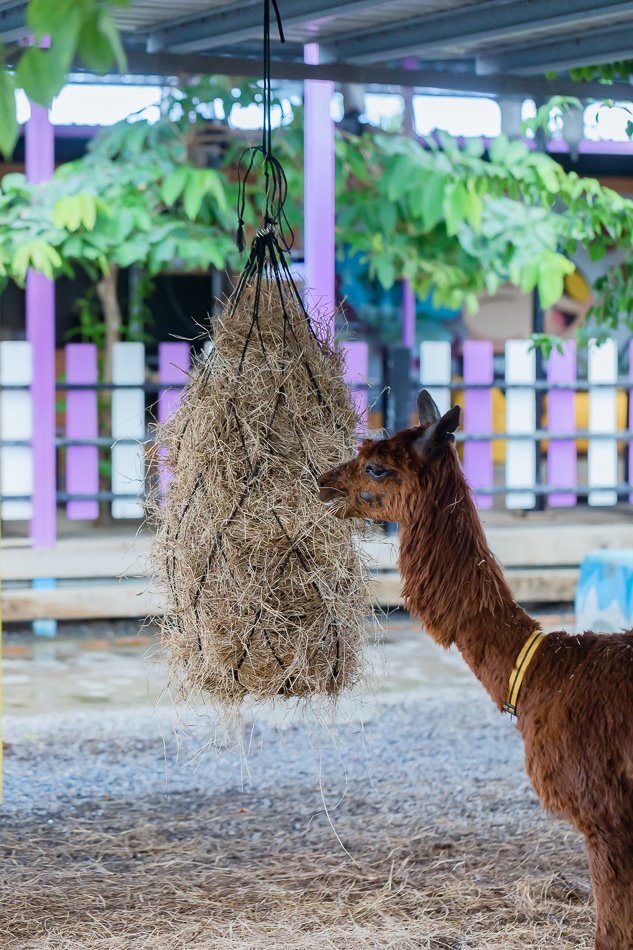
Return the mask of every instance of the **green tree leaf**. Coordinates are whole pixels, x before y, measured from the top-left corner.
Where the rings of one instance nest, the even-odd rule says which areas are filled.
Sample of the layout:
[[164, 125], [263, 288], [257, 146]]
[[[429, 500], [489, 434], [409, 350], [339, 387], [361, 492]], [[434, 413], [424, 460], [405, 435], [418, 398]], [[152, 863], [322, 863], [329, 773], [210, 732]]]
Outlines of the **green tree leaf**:
[[206, 190], [215, 200], [220, 211], [227, 211], [227, 200], [223, 182], [218, 172], [212, 169], [208, 169], [205, 173], [205, 186]]
[[62, 196], [55, 204], [53, 208], [52, 217], [54, 225], [60, 229], [65, 228], [72, 232], [76, 231], [81, 226], [82, 220], [82, 212], [80, 198], [79, 196]]
[[545, 310], [557, 303], [563, 294], [564, 288], [564, 275], [573, 271], [575, 267], [561, 255], [554, 254], [548, 256], [539, 268], [538, 281], [538, 288], [541, 305]]
[[460, 181], [453, 181], [446, 186], [444, 197], [444, 211], [447, 233], [451, 236], [456, 235], [467, 214], [468, 202], [468, 193], [465, 185]]
[[466, 219], [476, 233], [480, 233], [483, 215], [483, 200], [476, 192], [471, 180], [466, 187], [465, 207], [464, 211]]
[[42, 106], [48, 106], [52, 98], [59, 93], [66, 80], [67, 64], [56, 57], [52, 50], [30, 47], [21, 54], [16, 69], [16, 81], [18, 86], [22, 88], [29, 97]]
[[78, 51], [81, 58], [87, 66], [100, 72], [105, 72], [111, 67], [115, 60], [115, 51], [112, 46], [111, 35], [114, 25], [105, 8], [96, 7], [89, 10], [83, 18], [78, 43]]
[[119, 72], [124, 73], [127, 67], [127, 58], [121, 42], [119, 32], [108, 10], [102, 9], [100, 17], [99, 30], [102, 35], [109, 44], [112, 56], [118, 68]]
[[82, 222], [85, 228], [90, 231], [94, 229], [96, 223], [97, 213], [97, 200], [94, 195], [86, 193], [81, 193], [79, 197], [81, 209], [81, 216]]
[[395, 283], [395, 270], [394, 263], [390, 255], [386, 254], [381, 254], [374, 257], [372, 261], [372, 265], [378, 280], [385, 290], [389, 290]]
[[165, 178], [161, 186], [160, 193], [161, 198], [165, 204], [169, 207], [173, 206], [182, 193], [187, 182], [189, 173], [188, 169], [184, 167], [178, 167]]
[[422, 218], [426, 232], [433, 230], [442, 219], [444, 212], [444, 192], [447, 180], [444, 174], [436, 172], [430, 175], [423, 184], [423, 197], [421, 205]]
[[5, 69], [0, 68], [0, 150], [6, 159], [11, 158], [19, 135], [19, 127], [16, 114], [15, 91], [14, 77]]
[[27, 7], [26, 14], [27, 23], [31, 28], [37, 43], [46, 35], [64, 28], [67, 18], [75, 11], [81, 16], [81, 9], [86, 6], [83, 0], [30, 0]]
[[183, 206], [185, 213], [189, 219], [195, 220], [199, 214], [205, 194], [205, 184], [204, 177], [198, 171], [194, 171], [189, 174], [185, 187], [183, 197]]
[[5, 174], [1, 180], [2, 191], [9, 194], [27, 194], [30, 186], [24, 173], [14, 172]]
[[114, 255], [117, 263], [122, 267], [127, 267], [135, 263], [143, 263], [148, 255], [149, 247], [148, 241], [143, 236], [139, 235], [126, 242], [118, 250]]

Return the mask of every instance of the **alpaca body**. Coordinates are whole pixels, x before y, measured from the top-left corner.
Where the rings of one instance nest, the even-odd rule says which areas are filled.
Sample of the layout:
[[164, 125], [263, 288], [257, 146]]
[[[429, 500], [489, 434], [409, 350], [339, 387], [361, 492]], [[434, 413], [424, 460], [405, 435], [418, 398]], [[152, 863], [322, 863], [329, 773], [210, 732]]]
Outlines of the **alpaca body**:
[[[322, 500], [333, 506], [339, 516], [397, 520], [401, 525], [400, 565], [405, 603], [410, 612], [419, 617], [432, 638], [445, 647], [455, 645], [501, 711], [506, 698], [509, 680], [517, 655], [538, 625], [516, 602], [490, 549], [451, 439], [460, 415], [455, 409], [441, 418], [428, 394], [421, 394], [419, 404], [421, 427], [396, 434], [391, 439], [364, 443], [357, 458], [320, 478]], [[585, 836], [596, 905], [596, 950], [633, 950], [633, 633], [570, 635], [561, 631], [546, 636], [527, 669], [518, 699], [517, 724], [524, 740], [526, 770], [544, 808], [565, 818]]]
[[[595, 634], [590, 632], [576, 637], [561, 632], [548, 635], [526, 676], [518, 724], [524, 740], [526, 770], [544, 808], [569, 820], [585, 837], [596, 905], [598, 950], [623, 950], [633, 948], [633, 717], [630, 702], [633, 691], [633, 633]], [[557, 683], [564, 684], [560, 690], [552, 687]]]
[[[631, 950], [633, 946], [633, 708], [633, 633], [571, 635], [562, 631], [548, 634], [530, 663], [519, 695], [517, 725], [524, 740], [526, 770], [543, 808], [564, 818], [585, 836], [597, 913], [596, 950]], [[517, 605], [490, 550], [456, 458], [444, 466], [444, 490], [431, 509], [427, 507], [402, 529], [401, 567], [406, 606], [423, 621], [428, 632], [444, 646], [455, 645], [501, 711], [505, 702], [510, 674], [521, 648], [538, 624]], [[443, 539], [441, 554], [443, 570], [437, 562], [438, 550], [431, 539], [439, 533]]]

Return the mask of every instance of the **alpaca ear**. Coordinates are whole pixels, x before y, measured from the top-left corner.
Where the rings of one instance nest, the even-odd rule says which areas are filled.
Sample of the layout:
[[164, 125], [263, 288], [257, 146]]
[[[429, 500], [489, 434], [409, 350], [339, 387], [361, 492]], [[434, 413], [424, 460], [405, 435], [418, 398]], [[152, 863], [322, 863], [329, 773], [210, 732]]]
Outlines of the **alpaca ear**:
[[440, 420], [440, 413], [436, 404], [427, 390], [422, 390], [418, 393], [417, 400], [417, 408], [420, 424], [425, 425], [435, 423]]
[[459, 425], [461, 412], [460, 407], [455, 405], [429, 427], [412, 443], [411, 448], [414, 453], [427, 460], [434, 457], [449, 443], [454, 441], [453, 433]]

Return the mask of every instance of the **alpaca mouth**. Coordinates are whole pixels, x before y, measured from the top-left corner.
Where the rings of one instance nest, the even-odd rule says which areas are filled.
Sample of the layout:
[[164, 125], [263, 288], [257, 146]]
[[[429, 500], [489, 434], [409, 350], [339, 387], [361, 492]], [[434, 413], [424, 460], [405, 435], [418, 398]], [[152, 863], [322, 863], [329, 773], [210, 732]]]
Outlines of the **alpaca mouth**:
[[347, 493], [337, 489], [326, 486], [324, 486], [319, 489], [319, 499], [329, 511], [339, 511], [343, 506], [347, 497]]

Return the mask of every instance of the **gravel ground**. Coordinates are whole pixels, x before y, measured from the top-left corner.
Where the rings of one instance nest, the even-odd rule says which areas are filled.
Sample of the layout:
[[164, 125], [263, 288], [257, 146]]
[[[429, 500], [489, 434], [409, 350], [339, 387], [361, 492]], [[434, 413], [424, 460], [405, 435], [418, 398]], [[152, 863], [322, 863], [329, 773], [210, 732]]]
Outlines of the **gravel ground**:
[[450, 682], [420, 685], [402, 697], [382, 693], [343, 705], [334, 723], [314, 715], [244, 715], [229, 741], [212, 715], [176, 714], [172, 708], [88, 709], [44, 715], [6, 717], [5, 752], [0, 928], [7, 950], [98, 948], [105, 950], [215, 950], [219, 948], [428, 948], [432, 950], [590, 947], [592, 925], [586, 864], [578, 836], [542, 813], [523, 771], [523, 747], [518, 732], [494, 710], [478, 684], [458, 672]]
[[121, 799], [188, 792], [271, 794], [281, 780], [318, 789], [320, 783], [340, 795], [347, 787], [360, 785], [372, 789], [378, 802], [384, 782], [420, 789], [425, 810], [444, 809], [446, 794], [477, 795], [477, 787], [509, 782], [508, 791], [537, 805], [522, 768], [522, 744], [518, 734], [475, 687], [464, 691], [458, 703], [454, 691], [444, 690], [445, 698], [427, 696], [396, 705], [362, 704], [348, 721], [320, 724], [318, 718], [276, 723], [244, 717], [237, 733], [245, 752], [240, 754], [234, 741], [218, 741], [205, 750], [210, 736], [218, 733], [218, 723], [211, 715], [197, 720], [194, 713], [181, 722], [168, 711], [131, 710], [75, 712], [54, 716], [8, 717], [5, 724], [4, 816], [46, 812], [106, 796]]

